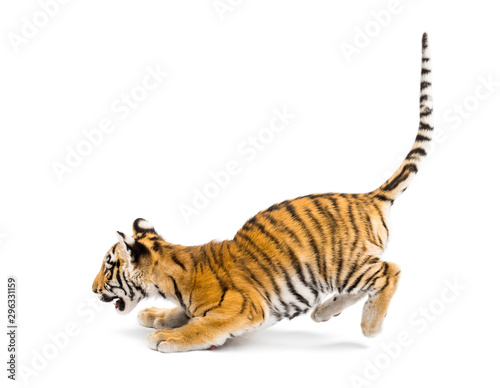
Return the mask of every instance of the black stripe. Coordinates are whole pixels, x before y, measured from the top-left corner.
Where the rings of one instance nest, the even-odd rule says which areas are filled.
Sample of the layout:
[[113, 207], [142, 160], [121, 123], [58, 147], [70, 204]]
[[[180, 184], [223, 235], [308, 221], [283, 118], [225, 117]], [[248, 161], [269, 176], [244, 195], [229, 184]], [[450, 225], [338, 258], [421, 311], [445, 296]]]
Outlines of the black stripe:
[[[329, 226], [330, 231], [332, 251], [332, 255], [334, 256], [334, 247], [335, 243], [334, 241], [334, 237], [337, 231], [337, 222], [332, 213], [325, 207], [320, 203], [318, 199], [314, 198], [313, 202], [319, 212], [324, 218], [327, 221], [323, 223]], [[330, 287], [330, 291], [333, 291], [333, 287], [332, 278], [328, 277], [328, 273], [326, 273], [327, 283]], [[337, 205], [335, 200], [332, 196], [332, 200], [335, 202], [334, 208]], [[325, 262], [328, 257], [325, 253]], [[332, 261], [334, 258], [332, 256]]]
[[[117, 269], [116, 274], [116, 278], [120, 287], [123, 289], [123, 285], [121, 277], [119, 272]], [[118, 266], [114, 266], [113, 268], [113, 272], [115, 268], [118, 269]]]
[[300, 246], [302, 246], [301, 242], [299, 238], [295, 232], [289, 228], [283, 223], [278, 222], [271, 214], [267, 213], [263, 213], [262, 216], [266, 218], [271, 224], [279, 230], [281, 231], [282, 230], [286, 232], [293, 240], [296, 243]]
[[[348, 207], [349, 220], [351, 223], [354, 230], [354, 234], [355, 236], [354, 241], [351, 249], [353, 251], [348, 254], [351, 256], [356, 248], [357, 244], [359, 240], [359, 229], [356, 224], [356, 223], [352, 209], [352, 204], [350, 201]], [[350, 278], [357, 268], [356, 263], [357, 259], [355, 259], [354, 263], [351, 264], [351, 267], [344, 280], [341, 287], [340, 286], [339, 292], [341, 293], [346, 286]], [[340, 281], [341, 270], [338, 274], [338, 281]], [[356, 256], [359, 257], [360, 253]]]
[[130, 284], [128, 279], [124, 276], [123, 275], [123, 279], [127, 285], [131, 293], [130, 297], [133, 299], [135, 295], [135, 293], [132, 286]]
[[374, 294], [376, 295], [382, 292], [389, 284], [389, 278], [386, 278], [386, 281], [383, 287], [382, 287]]
[[360, 282], [363, 277], [369, 270], [370, 269], [366, 269], [362, 274], [357, 277], [353, 284], [346, 289], [346, 293], [350, 293]]
[[275, 204], [274, 204], [262, 212], [274, 212], [272, 211], [279, 209], [282, 205], [283, 207], [284, 202], [286, 202], [288, 201], [285, 201], [281, 203]]
[[[220, 299], [219, 300], [218, 304], [209, 308], [203, 312], [202, 316], [205, 317], [208, 312], [215, 308], [220, 307], [225, 298], [226, 294], [226, 291], [224, 291]], [[196, 312], [196, 311], [197, 310], [193, 311]]]
[[409, 158], [415, 155], [424, 156], [428, 155], [427, 154], [426, 151], [422, 148], [414, 148], [416, 149], [412, 149], [408, 154], [406, 158]]
[[432, 139], [425, 136], [419, 134], [418, 136], [417, 134], [416, 141], [431, 141]]
[[271, 297], [269, 293], [266, 289], [264, 285], [258, 280], [253, 272], [243, 263], [242, 264], [244, 268], [245, 272], [246, 273], [250, 275], [251, 280], [255, 282], [258, 286], [257, 290], [263, 293], [264, 293], [265, 299], [266, 299], [266, 303], [270, 308], [272, 304], [271, 299]]
[[[327, 207], [320, 203], [318, 199], [314, 199], [313, 202], [316, 207], [318, 211], [323, 217], [326, 221], [324, 224], [329, 226], [330, 234], [333, 237], [337, 230], [337, 222], [334, 217], [332, 213], [329, 211]], [[332, 237], [332, 247], [334, 243], [333, 238]], [[332, 200], [335, 201], [335, 205], [336, 207], [336, 202], [333, 197]]]
[[308, 273], [311, 280], [313, 284], [316, 288], [321, 290], [322, 293], [323, 291], [324, 293], [322, 284], [319, 282], [318, 282], [317, 278], [314, 274], [311, 266], [309, 263], [305, 263], [307, 273]]
[[175, 280], [172, 276], [169, 276], [171, 280], [173, 283], [175, 295], [181, 305], [182, 308], [185, 312], [186, 308], [186, 307], [184, 303], [182, 295], [179, 290], [179, 289]]
[[303, 312], [299, 309], [297, 309], [295, 313], [289, 317], [289, 320], [291, 320], [295, 318], [301, 314]]
[[196, 256], [195, 258], [195, 255], [190, 249], [189, 253], [189, 257], [192, 264], [194, 268], [196, 268], [198, 261]]
[[[309, 230], [308, 229], [304, 222], [299, 215], [298, 215], [294, 206], [291, 202], [287, 202], [285, 208], [287, 211], [291, 216], [292, 220], [293, 220], [299, 223], [302, 230], [307, 234], [308, 238], [312, 237]], [[317, 246], [316, 249], [317, 251]]]
[[272, 241], [278, 250], [282, 250], [280, 245], [287, 249], [289, 255], [292, 260], [293, 266], [301, 282], [317, 297], [318, 293], [306, 280], [303, 273], [300, 261], [296, 255], [290, 247], [284, 242], [279, 242], [270, 232], [266, 230], [264, 226], [257, 221], [254, 225], [267, 237]]
[[244, 312], [248, 302], [248, 300], [245, 294], [241, 293], [240, 293], [243, 298], [243, 302], [241, 308], [239, 312], [239, 314], [243, 314], [243, 312]]
[[171, 254], [171, 258], [173, 262], [179, 266], [185, 271], [186, 271], [186, 269], [183, 263], [178, 260], [176, 255], [173, 251]]
[[386, 276], [388, 271], [389, 266], [387, 262], [383, 262], [384, 267], [384, 271], [382, 276]]
[[419, 130], [433, 130], [434, 128], [428, 124], [426, 123], [422, 123], [424, 122], [420, 121], [419, 128]]
[[257, 216], [253, 216], [253, 217], [246, 221], [242, 228], [241, 229], [245, 231], [250, 230], [254, 223], [256, 222]]
[[[288, 308], [282, 299], [281, 290], [276, 282], [275, 277], [271, 272], [269, 268], [262, 263], [248, 248], [242, 247], [243, 250], [252, 258], [253, 262], [257, 264], [261, 269], [269, 278], [273, 286], [273, 289], [276, 296], [285, 310], [285, 314], [288, 314]], [[265, 254], [261, 250], [261, 255], [265, 256]], [[244, 235], [240, 237], [245, 237]]]
[[[382, 267], [380, 267], [375, 273], [370, 276], [370, 278], [366, 280], [363, 286], [360, 291], [365, 291], [365, 289], [370, 288], [367, 286], [369, 286], [371, 282], [380, 271], [382, 271]], [[378, 276], [375, 280], [379, 278]]]
[[287, 203], [285, 207], [288, 212], [292, 217], [292, 219], [299, 223], [302, 229], [306, 235], [308, 239], [309, 244], [313, 249], [316, 259], [316, 263], [320, 269], [320, 264], [321, 259], [319, 250], [316, 242], [313, 236], [302, 219], [298, 214], [293, 204]]
[[348, 209], [349, 220], [353, 226], [354, 232], [355, 237], [351, 249], [354, 251], [359, 240], [359, 228], [357, 227], [356, 222], [354, 218], [354, 215], [352, 210], [352, 206], [351, 202], [349, 202]]
[[[251, 238], [244, 234], [240, 233], [239, 232], [238, 237], [239, 238], [244, 239], [246, 242], [253, 246], [254, 251], [255, 251], [260, 254], [273, 270], [274, 272], [278, 272], [275, 264], [267, 255], [262, 248], [259, 247]], [[248, 253], [248, 249], [244, 249], [247, 251]]]
[[353, 263], [352, 262], [351, 267], [339, 291], [340, 293], [344, 290], [348, 283], [351, 277], [357, 269], [359, 267], [355, 264], [357, 263]]
[[137, 290], [140, 292], [143, 297], [146, 297], [147, 295], [145, 291], [144, 289], [143, 291], [143, 288], [134, 284], [134, 286], [136, 289]]
[[[222, 278], [216, 270], [212, 264], [212, 261], [213, 261], [215, 265], [219, 262], [216, 259], [216, 254], [213, 250], [214, 246], [212, 245], [208, 245], [211, 254], [213, 255], [212, 260], [205, 249], [203, 249], [205, 256], [208, 260], [206, 260], [206, 263], [209, 269], [212, 273], [216, 279], [219, 284], [219, 285], [223, 292], [225, 292], [229, 289], [228, 280], [229, 278], [229, 282], [231, 286], [235, 286], [230, 283], [232, 283], [230, 277], [226, 278]], [[224, 270], [223, 266], [218, 266], [218, 269], [220, 269]]]
[[375, 245], [377, 245], [377, 243], [373, 228], [373, 226], [369, 213], [364, 211], [363, 212], [359, 211], [358, 210], [358, 214], [362, 220], [365, 228], [368, 233], [368, 240]]
[[292, 283], [291, 279], [285, 269], [280, 265], [282, 272], [285, 277], [285, 282], [290, 293], [299, 301], [304, 304], [308, 307], [310, 307], [310, 305], [308, 301], [296, 290]]
[[420, 85], [421, 90], [422, 90], [432, 85], [431, 84], [431, 83], [426, 81], [422, 81]]
[[320, 246], [324, 248], [322, 253], [316, 257], [316, 263], [318, 267], [319, 273], [326, 281], [327, 277], [327, 273], [326, 254], [326, 237], [321, 224], [312, 213], [310, 209], [306, 209], [305, 211], [307, 215], [315, 225], [316, 228], [320, 234], [321, 239]]
[[428, 36], [426, 32], [424, 32], [422, 36], [422, 50], [423, 52], [426, 47], [427, 49], [428, 37]]
[[[203, 317], [205, 317], [208, 312], [217, 307], [219, 307], [218, 305], [214, 305], [210, 304], [210, 308], [209, 306], [201, 315]], [[201, 308], [207, 305], [208, 304], [203, 304], [196, 307], [192, 314], [195, 315], [196, 315], [196, 312]]]
[[381, 211], [375, 203], [372, 203], [375, 208], [377, 211], [379, 215], [380, 220], [381, 220], [384, 227], [386, 231], [387, 237], [389, 236], [389, 230], [387, 225], [385, 221], [385, 219]]
[[[116, 292], [113, 290], [120, 290], [124, 292], [126, 294], [124, 289], [121, 288], [116, 286], [111, 286], [110, 284], [108, 291], [109, 291], [115, 295], [116, 295]], [[113, 297], [112, 299], [114, 299]]]
[[[342, 239], [339, 235], [337, 238], [338, 251], [335, 258], [338, 260], [337, 265], [335, 280], [335, 285], [338, 291], [340, 288], [340, 275], [342, 271], [344, 254], [343, 255], [343, 250], [344, 244], [342, 244]], [[335, 198], [330, 198], [334, 208], [337, 209], [338, 216], [337, 219], [339, 223], [341, 221], [340, 230], [344, 231], [345, 241], [349, 237], [348, 231], [346, 227], [345, 221], [342, 215], [340, 210], [337, 205], [337, 202]]]
[[[215, 252], [216, 245], [214, 244], [211, 245], [211, 250], [214, 256], [215, 263], [217, 264], [219, 269], [223, 271], [226, 275], [226, 279], [225, 283], [229, 283], [229, 288], [239, 293], [243, 299], [243, 301], [241, 309], [240, 314], [244, 311], [248, 302], [247, 298], [246, 293], [236, 286], [232, 280], [231, 272], [227, 269], [226, 262], [224, 261], [215, 260], [216, 257], [222, 257], [222, 249], [225, 247], [228, 254], [230, 258], [234, 258], [230, 250], [229, 244], [228, 240], [216, 246], [220, 249], [219, 253]], [[222, 303], [223, 297], [222, 299], [219, 305]]]
[[400, 184], [407, 180], [410, 174], [412, 173], [416, 173], [418, 170], [416, 165], [414, 164], [408, 164], [403, 167], [403, 168], [401, 172], [395, 177], [382, 186], [381, 189], [385, 191], [391, 191], [398, 187]]
[[391, 204], [391, 206], [394, 202], [394, 200], [387, 197], [383, 195], [379, 194], [375, 195], [374, 198], [375, 198], [385, 202], [390, 202]]
[[158, 241], [154, 241], [154, 242], [152, 247], [153, 251], [158, 252], [161, 250], [161, 245]]
[[434, 109], [424, 106], [420, 109], [422, 109], [420, 113], [420, 117], [426, 117], [432, 114]]
[[374, 286], [377, 280], [382, 278], [386, 276], [388, 267], [387, 262], [384, 262], [382, 267], [376, 272], [378, 273], [383, 268], [383, 274], [375, 278], [373, 278], [373, 280], [363, 287], [364, 290], [366, 286], [367, 289], [373, 288], [371, 287]]
[[377, 281], [378, 280], [383, 278], [383, 276], [382, 275], [378, 276], [370, 282], [370, 284], [364, 286], [366, 287], [363, 287], [363, 291], [364, 289], [369, 290], [374, 286]]
[[319, 213], [326, 219], [329, 226], [330, 226], [330, 230], [332, 234], [335, 233], [336, 229], [336, 222], [332, 214], [320, 203], [318, 199], [314, 198], [313, 201], [314, 204]]
[[432, 71], [430, 69], [422, 68], [421, 74], [423, 75], [428, 74]]
[[192, 286], [188, 300], [189, 311], [188, 309], [186, 312], [187, 315], [188, 313], [191, 317], [193, 316], [191, 312], [192, 304], [192, 299], [193, 293], [196, 288], [197, 280], [197, 267], [194, 268], [194, 272], [193, 279], [194, 277], [194, 282]]

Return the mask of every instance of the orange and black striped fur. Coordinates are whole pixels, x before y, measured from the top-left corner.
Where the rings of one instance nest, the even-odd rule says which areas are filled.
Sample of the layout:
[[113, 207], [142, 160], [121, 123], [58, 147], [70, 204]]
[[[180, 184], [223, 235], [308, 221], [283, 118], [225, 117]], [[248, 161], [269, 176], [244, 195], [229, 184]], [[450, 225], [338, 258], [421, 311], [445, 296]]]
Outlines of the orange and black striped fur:
[[147, 337], [150, 348], [164, 352], [187, 351], [222, 345], [228, 338], [312, 311], [312, 319], [319, 322], [328, 320], [350, 305], [366, 297], [360, 326], [365, 336], [373, 336], [380, 332], [392, 297], [397, 287], [400, 271], [398, 265], [380, 260], [389, 235], [387, 218], [393, 202], [407, 187], [429, 149], [433, 132], [430, 69], [426, 34], [422, 40], [422, 66], [420, 90], [420, 124], [414, 145], [397, 171], [379, 189], [363, 194], [316, 194], [285, 201], [262, 211], [246, 222], [232, 240], [217, 242], [213, 241], [201, 246], [181, 246], [166, 242], [147, 221], [138, 218], [133, 225], [133, 238], [118, 233], [119, 240], [106, 255], [100, 271], [93, 284], [93, 291], [105, 302], [115, 301], [117, 312], [128, 313], [141, 299], [157, 296], [173, 301], [178, 307], [171, 309], [148, 308], [139, 312], [138, 319], [142, 325], [157, 329]]

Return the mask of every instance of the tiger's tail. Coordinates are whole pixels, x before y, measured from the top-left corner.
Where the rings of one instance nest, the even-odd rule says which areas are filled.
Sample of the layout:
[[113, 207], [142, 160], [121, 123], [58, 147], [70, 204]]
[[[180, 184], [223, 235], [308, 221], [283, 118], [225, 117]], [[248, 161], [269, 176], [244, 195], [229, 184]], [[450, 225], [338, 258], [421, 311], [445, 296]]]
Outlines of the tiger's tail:
[[417, 135], [413, 146], [401, 165], [395, 173], [384, 183], [379, 188], [372, 192], [376, 198], [392, 204], [399, 195], [406, 190], [411, 180], [417, 172], [420, 165], [430, 149], [434, 131], [433, 120], [433, 114], [431, 74], [431, 66], [427, 36], [425, 32], [422, 37], [422, 56], [421, 71], [420, 94], [420, 121]]

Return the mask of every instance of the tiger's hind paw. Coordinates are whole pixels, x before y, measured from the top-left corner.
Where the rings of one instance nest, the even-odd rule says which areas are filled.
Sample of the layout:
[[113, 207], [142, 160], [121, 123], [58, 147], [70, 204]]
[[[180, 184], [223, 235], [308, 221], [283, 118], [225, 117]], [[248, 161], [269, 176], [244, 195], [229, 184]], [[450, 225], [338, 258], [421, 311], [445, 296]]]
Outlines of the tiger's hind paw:
[[331, 317], [335, 317], [341, 314], [344, 309], [355, 303], [364, 297], [365, 295], [361, 293], [357, 294], [344, 294], [336, 295], [330, 298], [316, 307], [312, 312], [311, 317], [314, 321], [319, 322], [324, 322], [328, 321]]

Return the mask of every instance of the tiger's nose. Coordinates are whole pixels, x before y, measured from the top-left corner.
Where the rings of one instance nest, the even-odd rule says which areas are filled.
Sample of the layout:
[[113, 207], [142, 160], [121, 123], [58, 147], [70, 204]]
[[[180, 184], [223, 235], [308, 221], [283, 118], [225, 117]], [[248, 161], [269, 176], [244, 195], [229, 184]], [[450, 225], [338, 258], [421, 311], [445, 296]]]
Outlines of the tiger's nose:
[[100, 286], [99, 277], [99, 275], [98, 275], [93, 282], [92, 287], [92, 291], [97, 294], [98, 292], [99, 294], [102, 290]]
[[92, 290], [94, 294], [95, 293], [98, 294], [102, 292], [102, 288], [95, 282], [92, 286]]

